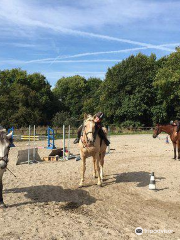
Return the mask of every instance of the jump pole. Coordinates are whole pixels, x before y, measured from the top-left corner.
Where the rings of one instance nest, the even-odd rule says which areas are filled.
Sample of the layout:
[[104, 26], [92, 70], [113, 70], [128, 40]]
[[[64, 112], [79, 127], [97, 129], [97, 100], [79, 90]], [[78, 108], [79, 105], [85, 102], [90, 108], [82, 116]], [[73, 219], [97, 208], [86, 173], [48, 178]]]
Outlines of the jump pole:
[[33, 154], [33, 162], [35, 162], [36, 161], [35, 156], [36, 158], [36, 153], [35, 146], [36, 142], [35, 144], [36, 139], [35, 134], [36, 136], [36, 128], [34, 124], [34, 141]]
[[63, 161], [65, 158], [65, 125], [63, 125]]
[[36, 138], [35, 133], [36, 135], [36, 128], [34, 124], [34, 128], [33, 143], [33, 160], [30, 160], [30, 148], [31, 144], [30, 143], [32, 138], [31, 137], [31, 127], [29, 124], [29, 136], [28, 151], [28, 164], [33, 163], [37, 162], [36, 161], [36, 153], [35, 146], [36, 142], [35, 144]]
[[68, 135], [68, 158], [70, 154], [70, 126], [69, 124]]
[[28, 164], [30, 164], [30, 138], [31, 130], [31, 126], [29, 124], [29, 137], [28, 150]]

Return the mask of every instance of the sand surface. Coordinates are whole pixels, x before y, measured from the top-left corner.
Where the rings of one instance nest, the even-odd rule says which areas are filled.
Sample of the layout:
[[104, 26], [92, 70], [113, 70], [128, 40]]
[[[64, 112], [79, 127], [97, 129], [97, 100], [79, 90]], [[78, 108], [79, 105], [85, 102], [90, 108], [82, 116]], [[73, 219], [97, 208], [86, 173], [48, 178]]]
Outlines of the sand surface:
[[[172, 159], [173, 155], [173, 151], [172, 144], [166, 144], [165, 135], [160, 135], [160, 139], [153, 139], [151, 135], [124, 135], [124, 136], [111, 136], [111, 148], [115, 149], [111, 153], [106, 155], [104, 170], [105, 180], [102, 187], [96, 186], [97, 180], [92, 178], [93, 166], [91, 158], [87, 159], [87, 166], [85, 187], [79, 188], [82, 161], [71, 160], [62, 162], [43, 162], [29, 165], [25, 164], [21, 165], [16, 165], [18, 150], [27, 148], [26, 143], [16, 143], [17, 147], [10, 150], [10, 161], [8, 167], [17, 175], [17, 179], [8, 171], [5, 172], [3, 180], [4, 184], [4, 200], [8, 207], [7, 209], [0, 209], [0, 239], [5, 240], [13, 239], [32, 240], [55, 240], [64, 239], [73, 240], [84, 239], [92, 240], [101, 239], [105, 240], [136, 239], [180, 239], [180, 161]], [[135, 230], [138, 226], [148, 230], [172, 230], [172, 233], [145, 233], [141, 236], [135, 235]], [[153, 191], [148, 189], [151, 171], [155, 173], [157, 191]], [[78, 145], [73, 145], [71, 140], [71, 152], [75, 154], [79, 153]], [[56, 140], [56, 146], [62, 147], [62, 141]], [[37, 143], [46, 146], [44, 141]]]

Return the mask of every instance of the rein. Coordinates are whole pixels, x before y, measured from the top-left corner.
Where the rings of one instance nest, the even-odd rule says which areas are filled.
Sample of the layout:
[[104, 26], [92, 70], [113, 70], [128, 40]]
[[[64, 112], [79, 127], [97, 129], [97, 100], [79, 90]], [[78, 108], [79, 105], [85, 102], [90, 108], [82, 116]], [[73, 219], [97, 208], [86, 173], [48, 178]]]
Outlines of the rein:
[[8, 155], [7, 153], [4, 157], [0, 157], [0, 160], [4, 161], [6, 164], [8, 161]]
[[9, 147], [8, 152], [4, 157], [0, 157], [0, 161], [3, 161], [5, 164], [5, 166], [1, 167], [0, 168], [3, 169], [7, 167], [7, 164], [9, 160], [8, 157], [9, 152], [10, 148]]
[[0, 130], [0, 139], [3, 145], [4, 144], [6, 143], [4, 142], [8, 143], [8, 145], [6, 149], [4, 150], [8, 152], [2, 157], [0, 157], [1, 164], [0, 165], [0, 169], [5, 169], [7, 166], [8, 161], [9, 161], [8, 157], [10, 149], [10, 145], [11, 141], [10, 142], [11, 135], [8, 135], [6, 136], [5, 132], [1, 132]]

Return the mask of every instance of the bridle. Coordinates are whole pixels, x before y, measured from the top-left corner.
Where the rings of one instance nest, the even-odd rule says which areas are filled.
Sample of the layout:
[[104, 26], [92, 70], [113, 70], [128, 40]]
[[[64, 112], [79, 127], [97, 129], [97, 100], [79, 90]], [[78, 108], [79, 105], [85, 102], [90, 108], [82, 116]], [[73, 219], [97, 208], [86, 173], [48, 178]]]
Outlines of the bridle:
[[160, 133], [159, 132], [159, 130], [160, 130], [158, 125], [157, 127], [156, 125], [155, 129], [157, 137]]
[[2, 167], [0, 167], [2, 169], [6, 168], [7, 164], [9, 160], [8, 156], [9, 154], [10, 147], [8, 147], [8, 151], [4, 157], [0, 157], [0, 161], [2, 161], [6, 164]]
[[0, 162], [1, 160], [4, 161], [6, 163], [9, 161], [8, 156], [9, 150], [8, 152], [4, 157], [0, 157]]
[[[85, 131], [85, 134], [88, 141], [88, 134], [91, 134], [89, 133], [93, 134], [92, 130], [91, 132], [87, 132], [87, 134]], [[94, 136], [93, 138], [93, 143], [94, 141]]]
[[88, 139], [88, 134], [92, 134], [93, 136], [93, 145], [94, 147], [94, 143], [96, 139], [97, 133], [98, 131], [95, 130], [95, 132], [90, 131], [88, 132], [85, 131], [85, 127], [87, 126], [84, 126], [84, 131], [86, 138], [86, 140], [82, 140], [82, 136], [81, 139], [81, 141], [83, 144], [84, 149], [86, 147], [88, 147], [88, 143], [91, 141]]

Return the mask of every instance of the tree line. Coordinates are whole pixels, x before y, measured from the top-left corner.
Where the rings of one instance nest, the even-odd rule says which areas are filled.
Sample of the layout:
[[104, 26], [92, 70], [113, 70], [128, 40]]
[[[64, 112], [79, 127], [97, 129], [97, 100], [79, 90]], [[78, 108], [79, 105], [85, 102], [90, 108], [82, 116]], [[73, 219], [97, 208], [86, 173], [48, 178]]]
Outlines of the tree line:
[[80, 125], [83, 118], [84, 113], [89, 113], [94, 114], [99, 111], [104, 112], [105, 116], [104, 122], [108, 125], [112, 124], [122, 127], [128, 127], [151, 126], [156, 123], [164, 123], [176, 119], [180, 119], [180, 49], [176, 47], [176, 51], [167, 56], [158, 59], [154, 53], [149, 56], [140, 53], [136, 55], [132, 55], [123, 61], [108, 69], [104, 80], [97, 78], [91, 78], [87, 79], [78, 75], [70, 77], [63, 77], [59, 79], [53, 89], [45, 77], [39, 73], [27, 74], [27, 72], [19, 69], [4, 70], [0, 71], [0, 125], [7, 128], [13, 126], [17, 128], [24, 127], [30, 125], [49, 125], [59, 127], [63, 125], [72, 125], [76, 127]]

